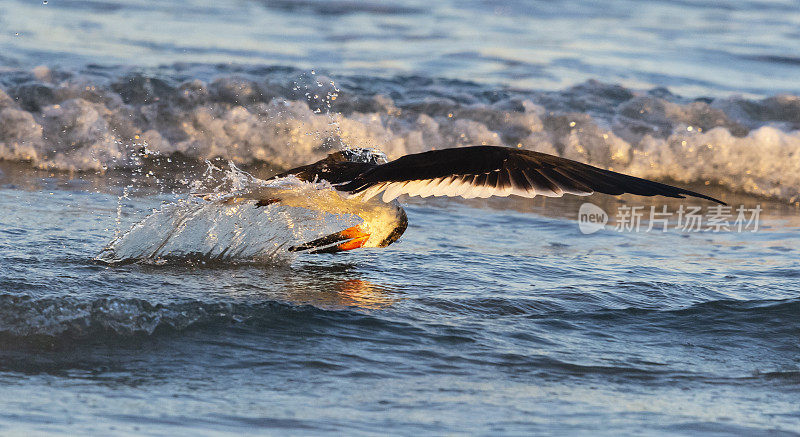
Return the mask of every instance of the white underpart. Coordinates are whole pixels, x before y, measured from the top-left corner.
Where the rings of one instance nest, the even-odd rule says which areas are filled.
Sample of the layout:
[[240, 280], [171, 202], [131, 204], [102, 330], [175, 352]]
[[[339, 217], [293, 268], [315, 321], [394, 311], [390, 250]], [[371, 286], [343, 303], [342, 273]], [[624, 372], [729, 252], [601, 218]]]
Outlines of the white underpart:
[[360, 193], [359, 193], [364, 202], [368, 201], [385, 189], [390, 183], [380, 183], [367, 189]]
[[540, 195], [551, 197], [561, 197], [565, 193], [585, 196], [593, 193], [573, 190], [564, 190], [554, 183], [555, 189], [525, 189], [515, 186], [498, 187], [483, 185], [476, 185], [476, 181], [483, 175], [453, 175], [439, 178], [392, 182], [382, 182], [368, 188], [355, 196], [368, 200], [383, 192], [382, 198], [383, 202], [389, 202], [404, 194], [426, 198], [432, 196], [441, 196], [471, 198], [506, 197], [512, 195], [530, 198]]
[[438, 177], [437, 179], [433, 179], [425, 181], [422, 181], [423, 187], [418, 194], [419, 196], [424, 198], [432, 196], [436, 193], [436, 188], [441, 181]]
[[465, 181], [463, 181], [461, 177], [458, 177], [456, 181], [453, 183], [454, 187], [454, 196], [462, 196], [471, 189], [471, 185]]
[[387, 203], [396, 198], [403, 193], [403, 189], [409, 182], [402, 182], [400, 183], [390, 184], [383, 193], [382, 200]]
[[473, 185], [476, 177], [474, 176], [468, 176], [466, 181], [462, 182], [462, 185], [458, 191], [460, 193], [459, 195], [467, 199], [476, 197], [476, 187]]
[[421, 188], [419, 189], [418, 196], [425, 198], [432, 196], [436, 185], [439, 183], [439, 179], [431, 179], [429, 180], [423, 180], [420, 182]]

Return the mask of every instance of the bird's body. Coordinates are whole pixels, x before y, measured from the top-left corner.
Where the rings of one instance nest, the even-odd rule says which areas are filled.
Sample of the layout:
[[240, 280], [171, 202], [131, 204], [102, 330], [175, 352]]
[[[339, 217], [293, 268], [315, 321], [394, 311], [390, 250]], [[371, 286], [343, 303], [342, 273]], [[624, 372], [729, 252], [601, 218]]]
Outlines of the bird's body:
[[[291, 247], [291, 251], [313, 253], [338, 252], [364, 247], [385, 247], [397, 240], [407, 228], [406, 214], [395, 199], [402, 194], [413, 196], [458, 196], [466, 198], [515, 195], [525, 197], [544, 196], [559, 197], [566, 193], [584, 196], [597, 192], [614, 195], [628, 193], [646, 196], [659, 195], [680, 198], [691, 196], [724, 203], [706, 195], [668, 185], [602, 169], [560, 157], [527, 150], [492, 146], [476, 146], [431, 151], [408, 155], [387, 163], [384, 153], [370, 149], [349, 149], [332, 153], [322, 160], [281, 173], [262, 186], [236, 193], [221, 201], [254, 201], [258, 207], [275, 203], [339, 214], [352, 214], [361, 217], [364, 223], [321, 238]], [[287, 178], [295, 178], [301, 181], [319, 183], [321, 188], [312, 195], [292, 190], [290, 186], [272, 183]]]
[[[303, 174], [282, 174], [261, 184], [217, 198], [213, 200], [227, 205], [253, 201], [258, 208], [278, 203], [282, 206], [307, 209], [329, 214], [356, 216], [363, 220], [360, 224], [336, 233], [299, 245], [291, 247], [290, 251], [315, 253], [336, 252], [363, 247], [385, 247], [395, 241], [403, 232], [407, 225], [406, 213], [397, 201], [384, 202], [377, 198], [366, 199], [356, 196], [344, 195], [335, 189], [326, 179], [314, 178], [306, 179]], [[317, 182], [309, 187], [309, 182]]]

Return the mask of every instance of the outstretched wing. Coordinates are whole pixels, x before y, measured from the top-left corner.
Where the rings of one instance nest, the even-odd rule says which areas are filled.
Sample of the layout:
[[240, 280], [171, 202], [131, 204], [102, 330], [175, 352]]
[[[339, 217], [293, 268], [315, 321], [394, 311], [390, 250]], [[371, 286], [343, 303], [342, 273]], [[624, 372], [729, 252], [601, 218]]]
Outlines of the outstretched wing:
[[338, 185], [336, 189], [354, 194], [362, 194], [366, 200], [383, 191], [383, 201], [388, 202], [402, 194], [425, 197], [432, 196], [460, 196], [466, 198], [518, 195], [524, 197], [544, 196], [559, 197], [565, 193], [579, 195], [588, 195], [596, 192], [614, 195], [626, 193], [648, 196], [660, 195], [677, 198], [692, 196], [723, 204], [725, 203], [708, 196], [676, 187], [599, 168], [568, 159], [529, 150], [492, 146], [474, 146], [470, 147], [437, 150], [403, 156], [396, 160], [366, 170], [349, 182]]

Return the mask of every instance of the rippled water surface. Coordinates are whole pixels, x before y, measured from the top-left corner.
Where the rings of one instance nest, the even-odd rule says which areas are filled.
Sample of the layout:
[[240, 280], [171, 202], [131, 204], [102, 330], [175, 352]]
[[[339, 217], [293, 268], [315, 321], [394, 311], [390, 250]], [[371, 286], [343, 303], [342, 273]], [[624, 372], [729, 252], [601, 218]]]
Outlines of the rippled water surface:
[[[580, 201], [415, 201], [407, 208], [411, 226], [401, 242], [386, 249], [334, 255], [307, 255], [274, 264], [219, 264], [194, 262], [160, 265], [105, 266], [91, 261], [116, 228], [116, 221], [130, 222], [169, 198], [162, 195], [133, 196], [120, 202], [114, 192], [122, 187], [89, 188], [92, 182], [66, 178], [8, 178], [19, 169], [9, 167], [0, 195], [2, 238], [0, 316], [1, 380], [5, 391], [1, 423], [5, 432], [74, 430], [84, 432], [227, 432], [253, 430], [315, 434], [328, 431], [374, 433], [378, 426], [409, 432], [604, 433], [761, 433], [798, 430], [798, 329], [798, 222], [795, 210], [768, 202], [760, 233], [620, 233], [611, 229], [590, 235], [581, 234], [574, 219]], [[600, 199], [604, 209], [617, 208], [615, 199]]]
[[[485, 435], [800, 435], [800, 85], [800, 6], [794, 1], [529, 2], [525, 1], [190, 1], [9, 0], [0, 7], [0, 434], [201, 435], [264, 433], [278, 435], [480, 434]], [[714, 195], [735, 207], [762, 208], [758, 232], [617, 232], [614, 217], [621, 207], [710, 207], [698, 199], [675, 200], [607, 197], [466, 200], [402, 198], [411, 224], [401, 240], [385, 249], [312, 256], [277, 250], [268, 257], [220, 262], [196, 257], [109, 265], [94, 260], [109, 242], [154, 211], [186, 204], [231, 162], [262, 178], [344, 147], [378, 147], [393, 158], [430, 149], [490, 143], [541, 151]], [[607, 228], [586, 236], [575, 221], [584, 201], [593, 202], [612, 218]], [[316, 225], [307, 217], [281, 218], [262, 234], [296, 239], [293, 229]], [[237, 227], [235, 215], [212, 225]]]

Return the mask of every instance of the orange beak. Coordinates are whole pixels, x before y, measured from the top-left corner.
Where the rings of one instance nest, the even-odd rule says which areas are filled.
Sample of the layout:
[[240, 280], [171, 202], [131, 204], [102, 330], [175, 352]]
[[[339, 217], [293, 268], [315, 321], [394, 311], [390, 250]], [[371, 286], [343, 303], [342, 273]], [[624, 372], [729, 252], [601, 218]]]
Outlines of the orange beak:
[[350, 240], [340, 244], [337, 246], [340, 250], [345, 251], [355, 249], [362, 247], [369, 238], [371, 234], [364, 232], [360, 224], [344, 230], [340, 233], [343, 237], [350, 238]]
[[[309, 250], [307, 253], [332, 253], [356, 249], [362, 247], [371, 236], [361, 225], [357, 225], [327, 236], [295, 246], [289, 248], [289, 251], [294, 252]], [[340, 244], [331, 246], [329, 245], [341, 242]]]

